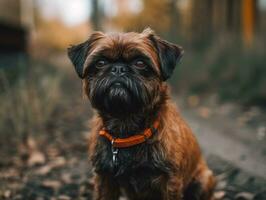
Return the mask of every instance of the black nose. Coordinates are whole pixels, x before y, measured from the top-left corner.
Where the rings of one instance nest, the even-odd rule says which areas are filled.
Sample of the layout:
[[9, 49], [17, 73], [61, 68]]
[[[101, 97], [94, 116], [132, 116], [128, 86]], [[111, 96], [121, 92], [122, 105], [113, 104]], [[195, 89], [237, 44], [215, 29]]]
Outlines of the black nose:
[[123, 75], [128, 71], [126, 66], [122, 65], [114, 65], [111, 69], [111, 73], [114, 75], [118, 76], [122, 76]]

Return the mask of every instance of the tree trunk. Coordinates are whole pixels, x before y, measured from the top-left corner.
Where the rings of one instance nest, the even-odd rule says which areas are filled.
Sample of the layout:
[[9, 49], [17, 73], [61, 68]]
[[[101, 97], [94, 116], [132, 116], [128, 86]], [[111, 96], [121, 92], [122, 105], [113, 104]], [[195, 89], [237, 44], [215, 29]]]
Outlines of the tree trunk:
[[97, 0], [93, 0], [91, 1], [92, 3], [92, 13], [91, 20], [93, 27], [94, 30], [100, 30], [101, 26], [100, 25], [100, 16], [99, 5], [99, 1]]
[[242, 7], [242, 19], [243, 37], [244, 43], [246, 47], [250, 47], [252, 45], [254, 37], [255, 22], [256, 6], [256, 1], [254, 0], [243, 0]]

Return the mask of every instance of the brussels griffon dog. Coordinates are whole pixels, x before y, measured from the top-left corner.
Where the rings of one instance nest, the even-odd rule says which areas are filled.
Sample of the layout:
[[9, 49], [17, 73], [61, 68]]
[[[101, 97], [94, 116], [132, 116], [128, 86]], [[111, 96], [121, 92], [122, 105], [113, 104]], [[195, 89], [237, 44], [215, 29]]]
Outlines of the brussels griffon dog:
[[121, 195], [130, 200], [165, 200], [196, 199], [207, 200], [211, 199], [215, 182], [213, 175], [207, 166], [202, 156], [197, 142], [186, 122], [182, 119], [175, 106], [170, 100], [168, 87], [166, 81], [172, 74], [183, 53], [182, 48], [160, 38], [150, 29], [146, 29], [141, 33], [130, 32], [126, 33], [108, 33], [96, 32], [92, 33], [88, 40], [83, 43], [68, 48], [68, 55], [73, 64], [78, 75], [82, 80], [84, 93], [89, 99], [96, 113], [92, 121], [89, 143], [89, 154], [95, 174], [94, 200], [118, 200]]

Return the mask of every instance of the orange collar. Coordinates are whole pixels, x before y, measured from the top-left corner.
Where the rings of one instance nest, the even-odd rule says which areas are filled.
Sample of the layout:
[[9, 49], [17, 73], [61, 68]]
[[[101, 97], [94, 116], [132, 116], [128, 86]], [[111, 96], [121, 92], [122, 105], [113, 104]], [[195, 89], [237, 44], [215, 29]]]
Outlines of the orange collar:
[[153, 135], [154, 130], [157, 130], [159, 126], [159, 121], [158, 119], [154, 122], [153, 127], [145, 129], [143, 133], [128, 137], [129, 138], [115, 138], [109, 133], [105, 130], [104, 129], [100, 130], [99, 135], [104, 137], [108, 139], [112, 144], [113, 147], [118, 148], [124, 148], [133, 146], [144, 142]]

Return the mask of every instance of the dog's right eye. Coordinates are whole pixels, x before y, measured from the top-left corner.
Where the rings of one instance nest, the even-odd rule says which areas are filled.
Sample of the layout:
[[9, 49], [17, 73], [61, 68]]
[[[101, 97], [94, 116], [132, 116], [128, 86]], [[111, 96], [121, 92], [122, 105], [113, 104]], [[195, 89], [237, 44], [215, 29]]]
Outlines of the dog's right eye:
[[105, 60], [100, 60], [96, 62], [96, 67], [102, 67], [107, 64], [107, 61]]

